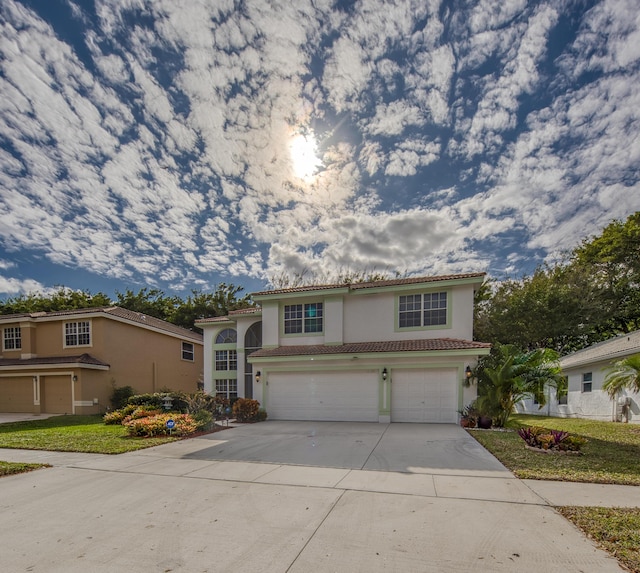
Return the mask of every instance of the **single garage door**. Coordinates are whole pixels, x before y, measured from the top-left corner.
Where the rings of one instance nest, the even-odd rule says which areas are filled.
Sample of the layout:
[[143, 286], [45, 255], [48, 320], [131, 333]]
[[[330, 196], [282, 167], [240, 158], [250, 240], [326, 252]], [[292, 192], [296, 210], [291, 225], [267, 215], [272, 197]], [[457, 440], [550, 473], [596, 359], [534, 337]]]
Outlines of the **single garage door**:
[[41, 403], [42, 411], [47, 413], [68, 414], [73, 413], [71, 379], [69, 375], [61, 376], [48, 375], [41, 377]]
[[336, 372], [320, 373], [269, 373], [267, 408], [269, 419], [278, 420], [358, 421], [378, 422], [378, 375], [376, 371], [360, 371], [347, 373]]
[[457, 369], [444, 369], [393, 370], [391, 389], [391, 422], [440, 423], [457, 423]]
[[0, 412], [21, 413], [28, 413], [34, 411], [34, 389], [32, 375], [28, 376], [7, 378], [0, 378]]

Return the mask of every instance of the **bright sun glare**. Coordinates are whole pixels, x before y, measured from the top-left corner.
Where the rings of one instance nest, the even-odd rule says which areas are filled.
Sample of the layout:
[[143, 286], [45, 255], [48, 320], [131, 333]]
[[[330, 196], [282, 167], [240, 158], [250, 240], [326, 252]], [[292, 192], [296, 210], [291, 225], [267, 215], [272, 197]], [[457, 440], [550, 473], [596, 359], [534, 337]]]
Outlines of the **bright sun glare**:
[[296, 176], [304, 180], [308, 180], [312, 178], [321, 164], [320, 160], [317, 156], [317, 145], [314, 137], [311, 133], [310, 135], [296, 134], [290, 144], [290, 150], [294, 172]]

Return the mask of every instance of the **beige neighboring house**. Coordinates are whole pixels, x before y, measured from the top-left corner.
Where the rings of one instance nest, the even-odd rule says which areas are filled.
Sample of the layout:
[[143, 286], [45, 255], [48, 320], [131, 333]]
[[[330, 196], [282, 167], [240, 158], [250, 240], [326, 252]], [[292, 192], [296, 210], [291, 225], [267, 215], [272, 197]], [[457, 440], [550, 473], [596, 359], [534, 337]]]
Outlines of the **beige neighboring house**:
[[547, 403], [541, 410], [531, 399], [522, 401], [517, 407], [518, 412], [541, 415], [582, 418], [605, 421], [617, 421], [640, 422], [640, 394], [626, 389], [613, 400], [602, 388], [608, 369], [614, 362], [640, 353], [640, 329], [593, 345], [562, 357], [560, 361], [560, 366], [568, 382], [568, 394], [559, 400], [554, 391], [550, 389]]
[[88, 414], [101, 413], [109, 407], [113, 387], [131, 386], [139, 394], [167, 389], [195, 393], [202, 378], [203, 348], [202, 335], [158, 319], [118, 307], [103, 307], [78, 310], [17, 314], [0, 316], [0, 329], [2, 333], [2, 351], [0, 355], [0, 412]]
[[204, 330], [204, 391], [232, 398], [238, 396], [258, 399], [271, 420], [320, 420], [386, 422], [426, 422], [457, 423], [459, 410], [474, 399], [476, 388], [464, 384], [467, 370], [475, 365], [479, 356], [490, 353], [490, 344], [473, 341], [474, 292], [484, 281], [484, 272], [346, 284], [322, 285], [258, 292], [251, 296], [261, 307], [232, 312], [228, 316], [200, 320], [195, 323]]

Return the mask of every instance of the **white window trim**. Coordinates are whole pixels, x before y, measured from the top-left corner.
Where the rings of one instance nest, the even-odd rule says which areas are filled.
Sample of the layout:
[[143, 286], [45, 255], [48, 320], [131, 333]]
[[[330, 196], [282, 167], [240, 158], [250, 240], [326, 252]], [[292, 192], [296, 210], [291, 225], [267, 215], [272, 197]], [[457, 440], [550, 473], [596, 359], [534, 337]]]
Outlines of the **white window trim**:
[[[63, 348], [69, 348], [92, 347], [93, 345], [92, 319], [80, 319], [78, 320], [68, 320], [63, 322], [62, 326]], [[73, 344], [69, 345], [66, 343], [67, 339], [66, 332], [66, 324], [78, 324], [81, 323], [88, 323], [89, 344]], [[78, 336], [78, 333], [75, 334]]]
[[[21, 326], [3, 327], [2, 339], [3, 351], [17, 351], [22, 350], [22, 345]], [[7, 330], [13, 330], [14, 336], [9, 338], [9, 340], [13, 340], [14, 344], [14, 348], [7, 348], [6, 346], [7, 338], [6, 334]], [[19, 346], [15, 344], [17, 340], [20, 342]], [[16, 331], [20, 335], [16, 337]]]
[[[181, 341], [181, 359], [185, 361], [191, 362], [195, 362], [195, 345], [192, 343], [185, 341]], [[185, 358], [185, 345], [189, 345], [191, 347], [190, 351], [188, 350], [186, 352], [191, 354], [191, 358]]]

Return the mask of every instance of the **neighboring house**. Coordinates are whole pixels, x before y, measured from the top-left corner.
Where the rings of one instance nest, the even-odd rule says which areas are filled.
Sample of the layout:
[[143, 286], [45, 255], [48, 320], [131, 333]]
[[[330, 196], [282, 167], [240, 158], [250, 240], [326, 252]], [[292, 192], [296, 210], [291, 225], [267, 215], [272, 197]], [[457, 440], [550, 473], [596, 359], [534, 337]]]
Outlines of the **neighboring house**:
[[613, 338], [565, 356], [560, 359], [560, 366], [569, 383], [567, 396], [558, 400], [553, 390], [549, 391], [549, 401], [541, 410], [529, 399], [518, 405], [518, 412], [563, 417], [572, 417], [608, 421], [621, 421], [640, 422], [640, 395], [627, 390], [613, 400], [601, 389], [607, 373], [607, 368], [617, 361], [640, 352], [640, 330]]
[[200, 320], [195, 323], [204, 330], [205, 358], [204, 379], [205, 391], [229, 397], [251, 397], [259, 400], [271, 419], [311, 420], [435, 422], [454, 423], [458, 421], [458, 411], [475, 398], [475, 388], [464, 384], [467, 369], [475, 365], [479, 355], [489, 354], [490, 344], [472, 341], [474, 292], [483, 282], [485, 273], [474, 273], [347, 284], [311, 286], [259, 292], [252, 295], [261, 308], [230, 312], [228, 316]]
[[202, 378], [203, 348], [202, 335], [149, 316], [117, 307], [104, 307], [69, 311], [29, 313], [0, 316], [0, 329], [2, 333], [2, 351], [0, 355], [0, 412], [17, 412], [87, 414], [106, 411], [114, 387], [131, 386], [138, 394], [168, 389], [195, 393]]

